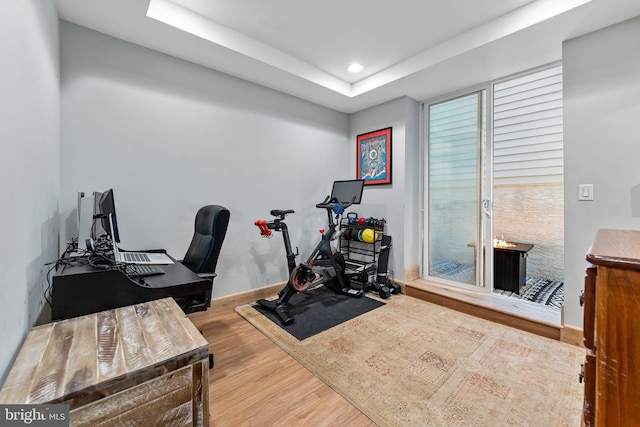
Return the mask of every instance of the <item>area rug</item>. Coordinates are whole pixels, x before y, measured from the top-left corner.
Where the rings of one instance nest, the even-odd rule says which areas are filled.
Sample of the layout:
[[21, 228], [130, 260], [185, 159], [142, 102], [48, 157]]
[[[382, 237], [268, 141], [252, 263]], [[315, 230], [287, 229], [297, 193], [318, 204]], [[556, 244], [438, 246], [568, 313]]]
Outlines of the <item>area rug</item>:
[[433, 276], [450, 280], [471, 284], [475, 282], [475, 271], [473, 265], [464, 264], [453, 261], [440, 261], [433, 265], [431, 269], [431, 273]]
[[297, 293], [292, 296], [289, 302], [289, 314], [295, 317], [294, 323], [285, 326], [277, 314], [258, 305], [253, 307], [299, 340], [303, 340], [381, 306], [383, 302], [364, 296], [358, 298], [337, 293], [324, 286], [320, 286], [302, 293]]
[[577, 374], [584, 359], [584, 349], [521, 331], [403, 295], [392, 295], [383, 306], [300, 342], [250, 306], [237, 307], [236, 311], [314, 374], [340, 394], [380, 426], [564, 426], [579, 426], [581, 417], [583, 386], [577, 380]]
[[560, 309], [564, 301], [564, 289], [563, 282], [546, 279], [536, 278], [527, 278], [526, 282], [520, 290], [520, 294], [516, 294], [510, 291], [507, 291], [494, 289], [494, 293], [508, 296], [542, 304], [550, 308], [556, 309]]

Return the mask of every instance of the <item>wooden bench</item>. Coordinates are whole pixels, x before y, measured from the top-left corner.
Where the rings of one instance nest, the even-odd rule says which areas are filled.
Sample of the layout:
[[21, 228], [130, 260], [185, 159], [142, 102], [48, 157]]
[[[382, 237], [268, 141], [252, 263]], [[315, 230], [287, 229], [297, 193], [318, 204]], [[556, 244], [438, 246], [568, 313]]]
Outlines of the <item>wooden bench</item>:
[[0, 393], [0, 404], [37, 404], [56, 403], [69, 404], [71, 426], [123, 425], [209, 426], [208, 399], [208, 343], [171, 298], [159, 300], [92, 314], [39, 326], [30, 331]]

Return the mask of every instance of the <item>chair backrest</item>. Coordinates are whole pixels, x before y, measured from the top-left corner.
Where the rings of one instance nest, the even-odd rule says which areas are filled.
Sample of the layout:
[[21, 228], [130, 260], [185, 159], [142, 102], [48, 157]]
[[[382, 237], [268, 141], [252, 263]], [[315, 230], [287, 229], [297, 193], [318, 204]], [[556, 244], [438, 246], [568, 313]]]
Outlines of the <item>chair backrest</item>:
[[194, 234], [190, 245], [183, 259], [182, 263], [196, 273], [215, 273], [218, 258], [223, 241], [225, 237], [230, 216], [229, 210], [220, 205], [208, 205], [199, 209], [196, 215]]

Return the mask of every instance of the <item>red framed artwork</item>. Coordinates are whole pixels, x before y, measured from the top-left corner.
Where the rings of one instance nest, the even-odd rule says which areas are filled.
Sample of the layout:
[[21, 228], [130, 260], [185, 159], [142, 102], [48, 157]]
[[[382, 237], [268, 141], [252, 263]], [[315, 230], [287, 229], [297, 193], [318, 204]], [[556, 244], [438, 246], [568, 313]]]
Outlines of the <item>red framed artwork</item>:
[[357, 135], [357, 179], [363, 179], [365, 185], [387, 184], [391, 184], [391, 153], [392, 127]]

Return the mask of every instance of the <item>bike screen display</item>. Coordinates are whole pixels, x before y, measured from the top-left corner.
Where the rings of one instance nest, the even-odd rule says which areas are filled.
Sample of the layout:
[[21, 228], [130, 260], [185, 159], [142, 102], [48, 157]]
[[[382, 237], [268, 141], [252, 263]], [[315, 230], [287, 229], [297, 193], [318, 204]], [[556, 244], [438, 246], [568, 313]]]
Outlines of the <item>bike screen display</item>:
[[342, 204], [351, 203], [356, 204], [360, 204], [364, 185], [364, 180], [348, 180], [344, 181], [334, 181], [331, 198], [337, 200]]

